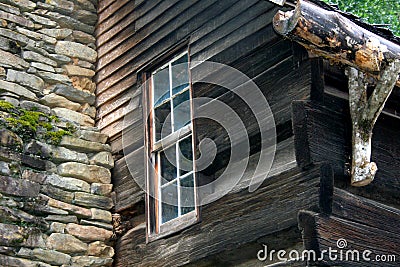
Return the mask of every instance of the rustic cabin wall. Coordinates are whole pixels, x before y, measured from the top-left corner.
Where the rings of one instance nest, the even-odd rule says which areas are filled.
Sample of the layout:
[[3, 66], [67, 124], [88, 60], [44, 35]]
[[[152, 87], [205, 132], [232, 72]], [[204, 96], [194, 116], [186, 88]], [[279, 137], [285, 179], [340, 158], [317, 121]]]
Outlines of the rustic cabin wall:
[[[116, 201], [114, 211], [122, 216], [116, 248], [116, 266], [155, 266], [164, 264], [168, 261], [172, 266], [196, 261], [211, 254], [223, 251], [226, 246], [218, 241], [226, 235], [228, 247], [235, 248], [269, 234], [296, 226], [297, 209], [313, 209], [318, 202], [319, 168], [315, 167], [304, 172], [296, 167], [291, 111], [291, 102], [300, 99], [310, 99], [312, 84], [311, 69], [315, 67], [308, 59], [304, 49], [277, 36], [274, 32], [271, 24], [272, 18], [278, 9], [273, 3], [260, 0], [239, 0], [219, 1], [215, 0], [147, 1], [122, 1], [100, 0], [99, 5], [99, 20], [96, 32], [98, 51], [97, 80], [97, 124], [101, 131], [109, 135], [112, 152], [117, 159], [112, 174]], [[204, 208], [202, 222], [170, 238], [155, 241], [145, 246], [145, 235], [143, 209], [144, 193], [138, 186], [133, 178], [145, 181], [144, 156], [143, 94], [141, 87], [141, 71], [149, 66], [161, 63], [163, 57], [179, 46], [188, 47], [192, 61], [208, 60], [224, 63], [241, 71], [254, 80], [268, 101], [274, 116], [277, 132], [277, 155], [270, 174], [270, 180], [262, 185], [262, 190], [253, 196], [243, 189], [246, 183], [237, 186], [234, 194]], [[193, 84], [194, 97], [208, 96], [230, 104], [244, 122], [250, 137], [252, 159], [257, 160], [260, 152], [260, 131], [248, 107], [232, 93], [218, 87], [201, 84]], [[216, 140], [219, 149], [216, 162], [203, 175], [219, 174], [226, 166], [228, 145], [221, 131], [206, 131], [200, 120], [195, 123], [197, 139], [206, 137]], [[299, 194], [298, 199], [287, 199], [287, 203], [282, 206], [273, 200], [267, 201], [269, 195], [279, 197], [274, 190], [280, 190], [280, 185], [285, 188], [284, 192], [289, 196]], [[185, 252], [189, 243], [194, 247], [184, 255], [177, 256], [174, 250]], [[255, 167], [252, 162], [246, 172], [246, 177], [250, 178]], [[227, 201], [233, 203], [225, 213], [219, 214]], [[132, 136], [129, 143], [123, 142], [122, 133]], [[279, 218], [265, 218], [265, 214], [282, 214]], [[238, 225], [237, 232], [228, 233], [231, 225]], [[221, 233], [206, 239], [209, 231]], [[127, 162], [134, 162], [135, 168], [128, 169]], [[303, 180], [305, 187], [297, 187], [297, 181]], [[131, 120], [127, 123], [123, 122], [129, 112]], [[291, 206], [296, 207], [288, 214], [284, 212]], [[249, 200], [249, 206], [242, 203]], [[248, 228], [253, 219], [252, 229]], [[296, 184], [290, 186], [294, 178]], [[171, 246], [163, 252], [166, 245]], [[307, 194], [300, 194], [302, 189]], [[222, 223], [218, 218], [224, 218]]]

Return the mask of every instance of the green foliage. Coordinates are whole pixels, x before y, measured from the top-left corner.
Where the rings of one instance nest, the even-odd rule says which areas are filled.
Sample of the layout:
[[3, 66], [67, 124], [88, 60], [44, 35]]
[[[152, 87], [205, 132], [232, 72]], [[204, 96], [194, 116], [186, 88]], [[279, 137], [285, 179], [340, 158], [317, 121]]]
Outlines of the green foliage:
[[59, 144], [63, 136], [67, 135], [71, 135], [73, 134], [69, 131], [64, 130], [60, 130], [58, 131], [50, 131], [45, 133], [46, 138], [50, 143], [55, 144]]
[[44, 140], [45, 142], [58, 145], [64, 135], [72, 135], [72, 131], [76, 130], [69, 126], [67, 130], [59, 130], [51, 124], [59, 121], [59, 118], [54, 115], [50, 116], [42, 112], [37, 111], [37, 109], [28, 110], [14, 107], [11, 103], [4, 101], [0, 101], [0, 111], [7, 112], [4, 114], [0, 114], [0, 126], [7, 128], [20, 136], [24, 141], [28, 141], [32, 139]]
[[12, 104], [6, 101], [2, 100], [0, 100], [0, 111], [10, 112], [11, 110], [15, 108]]
[[400, 0], [322, 0], [325, 2], [332, 4], [337, 4], [340, 10], [348, 12], [363, 18], [365, 22], [372, 24], [381, 24], [388, 25], [395, 35], [400, 36]]

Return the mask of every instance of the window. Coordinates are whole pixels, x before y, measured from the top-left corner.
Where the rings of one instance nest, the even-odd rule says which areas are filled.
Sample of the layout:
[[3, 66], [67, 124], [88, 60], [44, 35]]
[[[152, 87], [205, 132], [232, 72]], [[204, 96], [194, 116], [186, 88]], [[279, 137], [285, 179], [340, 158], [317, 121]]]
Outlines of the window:
[[152, 72], [150, 79], [149, 98], [151, 107], [149, 126], [149, 152], [151, 159], [151, 166], [152, 170], [148, 171], [148, 192], [152, 192], [148, 195], [149, 227], [149, 237], [153, 236], [158, 237], [180, 230], [197, 221], [196, 192], [196, 184], [194, 162], [194, 151], [191, 97], [191, 88], [189, 70], [189, 57], [187, 52], [175, 57], [164, 65]]

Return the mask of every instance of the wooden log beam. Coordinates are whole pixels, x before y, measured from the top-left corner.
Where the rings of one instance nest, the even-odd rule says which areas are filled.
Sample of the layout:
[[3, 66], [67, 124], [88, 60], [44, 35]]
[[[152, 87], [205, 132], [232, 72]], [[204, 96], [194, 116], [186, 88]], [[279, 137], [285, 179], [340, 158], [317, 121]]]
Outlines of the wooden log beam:
[[306, 1], [298, 0], [295, 9], [287, 12], [279, 11], [275, 16], [273, 20], [273, 25], [276, 32], [290, 39], [299, 43], [314, 54], [328, 59], [334, 62], [339, 62], [359, 69], [366, 72], [377, 74], [381, 71], [383, 67], [396, 59], [400, 59], [400, 46], [359, 26], [350, 20], [336, 12], [326, 10]]
[[[278, 11], [273, 20], [274, 28], [278, 33], [299, 43], [314, 54], [325, 57], [334, 62], [339, 62], [349, 66], [347, 73], [349, 80], [350, 107], [353, 133], [352, 138], [352, 159], [351, 182], [353, 186], [365, 186], [373, 181], [377, 168], [376, 164], [370, 160], [372, 131], [376, 121], [382, 110], [399, 77], [400, 65], [400, 46], [361, 27], [336, 12], [326, 10], [308, 2], [299, 0], [295, 9], [287, 12]], [[369, 99], [367, 95], [367, 88], [370, 84], [368, 78], [372, 75], [375, 79], [376, 86]]]
[[[334, 188], [332, 207], [332, 212], [329, 216], [307, 211], [301, 211], [299, 214], [299, 225], [302, 230], [305, 249], [314, 251], [318, 257], [317, 262], [312, 258], [308, 259], [322, 265], [335, 266], [398, 266], [398, 261], [400, 254], [400, 245], [399, 241], [400, 233], [398, 226], [400, 222], [400, 210], [359, 196], [354, 195], [338, 188]], [[367, 255], [362, 253], [366, 251], [371, 251]], [[378, 261], [382, 259], [386, 259], [386, 261]], [[364, 219], [368, 217], [368, 221]], [[332, 253], [328, 253], [329, 249]]]

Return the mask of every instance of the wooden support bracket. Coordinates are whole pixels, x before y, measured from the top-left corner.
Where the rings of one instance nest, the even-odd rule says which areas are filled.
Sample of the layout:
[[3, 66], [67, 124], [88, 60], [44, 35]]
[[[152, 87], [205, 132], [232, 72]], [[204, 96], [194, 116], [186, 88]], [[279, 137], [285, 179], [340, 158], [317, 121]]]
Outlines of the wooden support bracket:
[[352, 122], [352, 159], [351, 182], [353, 186], [363, 186], [368, 184], [373, 181], [377, 168], [376, 164], [371, 161], [371, 143], [373, 127], [393, 89], [397, 80], [398, 74], [400, 71], [400, 60], [395, 60], [382, 70], [376, 86], [371, 95], [367, 97], [368, 75], [352, 67], [347, 67], [346, 74], [349, 79], [348, 85], [349, 87], [349, 99], [350, 111]]
[[[295, 9], [287, 12], [278, 11], [273, 20], [273, 25], [276, 32], [300, 44], [313, 54], [324, 57], [334, 63], [340, 63], [348, 66], [347, 71], [349, 82], [350, 107], [353, 126], [353, 133], [352, 142], [353, 146], [352, 157], [352, 186], [363, 186], [369, 184], [374, 178], [377, 168], [376, 164], [370, 161], [372, 131], [375, 123], [396, 83], [400, 85], [399, 78], [400, 62], [400, 46], [359, 26], [337, 12], [326, 10], [306, 1], [298, 0]], [[372, 79], [377, 84], [371, 96], [367, 96], [368, 81]]]

